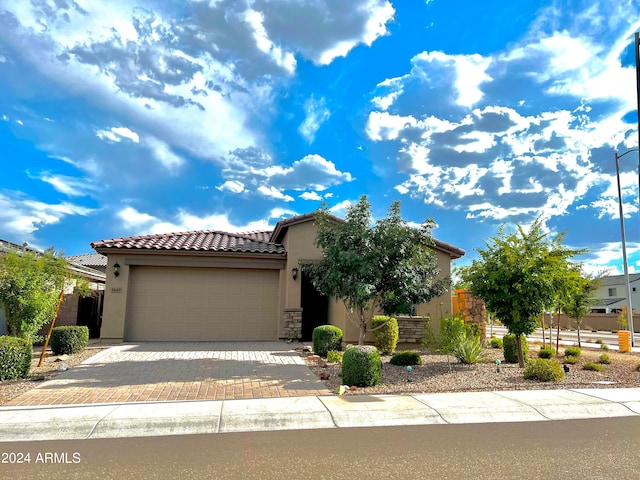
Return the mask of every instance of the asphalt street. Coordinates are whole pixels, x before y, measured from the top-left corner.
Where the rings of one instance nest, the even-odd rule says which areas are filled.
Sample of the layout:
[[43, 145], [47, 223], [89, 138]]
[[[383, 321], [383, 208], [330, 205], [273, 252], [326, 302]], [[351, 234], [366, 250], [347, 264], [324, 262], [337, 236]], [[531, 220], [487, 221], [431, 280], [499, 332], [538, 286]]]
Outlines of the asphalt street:
[[[406, 479], [410, 478], [465, 479], [537, 479], [542, 478], [637, 479], [640, 468], [640, 417], [564, 421], [451, 425], [436, 425], [401, 427], [303, 430], [287, 431], [67, 441], [27, 442], [0, 444], [0, 478], [33, 480], [58, 478], [73, 479], [266, 479]], [[16, 463], [19, 455], [24, 463]], [[29, 463], [23, 461], [28, 453]]]

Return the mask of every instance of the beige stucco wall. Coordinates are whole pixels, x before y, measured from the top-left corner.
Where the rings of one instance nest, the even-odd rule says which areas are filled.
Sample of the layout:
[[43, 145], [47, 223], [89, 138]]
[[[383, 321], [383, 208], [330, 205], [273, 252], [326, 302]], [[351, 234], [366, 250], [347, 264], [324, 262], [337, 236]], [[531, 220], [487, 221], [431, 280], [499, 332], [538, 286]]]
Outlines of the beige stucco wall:
[[[126, 264], [124, 255], [116, 255], [108, 255], [106, 273], [106, 287], [104, 300], [103, 317], [101, 332], [101, 338], [109, 340], [122, 340], [124, 336], [124, 329], [126, 313], [127, 298], [129, 278], [129, 265]], [[117, 262], [120, 266], [120, 275], [115, 278], [113, 266]]]

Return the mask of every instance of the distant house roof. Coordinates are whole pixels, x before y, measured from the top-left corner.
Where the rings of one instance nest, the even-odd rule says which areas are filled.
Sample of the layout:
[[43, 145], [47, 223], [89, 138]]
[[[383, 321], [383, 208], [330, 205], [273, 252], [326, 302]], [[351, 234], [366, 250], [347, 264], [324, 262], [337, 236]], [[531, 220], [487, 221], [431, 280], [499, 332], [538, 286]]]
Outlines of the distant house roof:
[[593, 306], [609, 306], [618, 303], [622, 301], [626, 301], [626, 298], [605, 298], [607, 299], [602, 299], [597, 301]]
[[[104, 273], [91, 267], [91, 265], [85, 265], [75, 261], [72, 257], [65, 258], [69, 265], [69, 270], [80, 276], [84, 277], [90, 280], [98, 282], [104, 282], [106, 277]], [[25, 251], [33, 253], [37, 256], [42, 255], [41, 251], [27, 247], [27, 244], [21, 245], [15, 244], [15, 243], [0, 239], [0, 253], [6, 253], [12, 251]], [[106, 257], [99, 255], [105, 259], [104, 264], [106, 267]], [[100, 254], [88, 254], [91, 255], [98, 255]]]
[[42, 253], [37, 250], [28, 247], [26, 242], [22, 245], [16, 244], [12, 242], [0, 239], [0, 252], [8, 252], [12, 251], [23, 250], [35, 253]]
[[205, 231], [179, 232], [102, 240], [91, 244], [92, 248], [103, 252], [112, 249], [141, 250], [176, 251], [236, 252], [241, 253], [261, 253], [282, 255], [286, 253], [283, 245], [268, 241], [272, 232], [258, 231], [254, 232], [234, 233], [209, 230]]
[[[606, 276], [602, 277], [602, 286], [607, 286], [622, 285], [625, 283], [625, 279], [624, 275], [614, 275], [612, 276]], [[636, 281], [640, 280], [640, 274], [630, 274], [629, 277], [630, 283], [636, 282]]]
[[95, 268], [96, 267], [106, 267], [107, 263], [107, 257], [99, 253], [86, 253], [88, 254], [83, 254], [65, 257], [67, 261], [77, 264]]

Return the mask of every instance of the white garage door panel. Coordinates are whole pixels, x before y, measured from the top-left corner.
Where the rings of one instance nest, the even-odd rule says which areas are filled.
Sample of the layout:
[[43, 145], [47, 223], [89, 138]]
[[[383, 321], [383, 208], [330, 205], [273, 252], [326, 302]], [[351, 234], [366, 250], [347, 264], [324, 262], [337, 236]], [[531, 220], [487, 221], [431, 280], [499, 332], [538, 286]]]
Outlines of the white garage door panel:
[[175, 340], [198, 341], [237, 340], [277, 340], [278, 271], [271, 270], [153, 267], [132, 267], [128, 292], [128, 303], [125, 338], [129, 341], [152, 341]]

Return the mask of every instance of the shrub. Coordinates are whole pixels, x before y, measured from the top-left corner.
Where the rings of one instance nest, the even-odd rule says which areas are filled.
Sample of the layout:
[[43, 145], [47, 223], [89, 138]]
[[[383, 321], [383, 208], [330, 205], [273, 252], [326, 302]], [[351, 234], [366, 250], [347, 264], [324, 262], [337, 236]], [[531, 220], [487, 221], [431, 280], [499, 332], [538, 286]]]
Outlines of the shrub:
[[395, 351], [399, 335], [399, 331], [397, 319], [384, 316], [376, 316], [371, 319], [372, 328], [372, 332], [375, 340], [375, 344], [381, 354], [390, 355]]
[[342, 379], [344, 384], [352, 386], [364, 387], [376, 385], [380, 383], [382, 366], [379, 353], [376, 347], [372, 346], [353, 346], [348, 348], [343, 354], [342, 371]]
[[404, 366], [415, 365], [421, 365], [422, 363], [421, 357], [419, 353], [409, 350], [405, 350], [407, 351], [398, 352], [393, 355], [390, 360], [390, 363], [394, 365]]
[[601, 350], [605, 351], [609, 351], [609, 346], [607, 344], [601, 343], [600, 347], [601, 349]]
[[31, 343], [29, 341], [19, 338], [7, 336], [0, 336], [0, 380], [9, 380], [21, 378], [26, 378], [29, 374], [33, 352]]
[[[508, 334], [503, 337], [504, 356], [507, 363], [518, 363], [518, 356], [516, 334]], [[528, 344], [525, 336], [521, 335], [521, 341], [524, 358], [528, 355]]]
[[342, 361], [343, 356], [343, 352], [334, 350], [331, 350], [327, 352], [327, 362], [332, 363], [341, 363]]
[[491, 347], [495, 349], [502, 349], [503, 347], [503, 343], [502, 339], [496, 337], [492, 337], [491, 340]]
[[440, 330], [437, 335], [428, 324], [424, 336], [424, 343], [430, 350], [447, 355], [451, 353], [457, 339], [466, 334], [464, 321], [461, 315], [453, 315], [455, 316], [442, 318], [440, 321]]
[[87, 347], [89, 338], [89, 331], [87, 326], [61, 326], [53, 328], [50, 341], [51, 349], [54, 355], [69, 354], [79, 353]]
[[640, 372], [640, 362], [636, 367], [636, 371]]
[[605, 353], [604, 353], [599, 356], [599, 358], [598, 363], [603, 364], [610, 364], [611, 362], [609, 355]]
[[452, 350], [452, 354], [462, 363], [471, 365], [477, 363], [483, 358], [482, 343], [481, 345], [480, 337], [469, 332], [463, 337], [459, 337]]
[[565, 358], [567, 356], [580, 357], [581, 353], [581, 351], [579, 347], [568, 347], [564, 350], [564, 354]]
[[550, 347], [543, 347], [538, 351], [538, 356], [539, 358], [548, 359], [552, 358], [555, 354], [555, 349], [554, 349]]
[[584, 370], [601, 372], [605, 369], [602, 367], [603, 366], [593, 362], [588, 362], [584, 364], [583, 369]]
[[343, 334], [341, 329], [332, 325], [323, 325], [315, 328], [312, 333], [312, 341], [314, 353], [322, 357], [326, 357], [329, 350], [334, 350], [341, 351]]
[[543, 382], [554, 381], [561, 381], [564, 377], [564, 372], [560, 364], [553, 360], [538, 358], [528, 363], [524, 370], [524, 378], [529, 379], [538, 380]]
[[564, 363], [569, 364], [573, 364], [571, 365], [577, 364], [579, 360], [578, 357], [577, 357], [569, 355], [564, 357]]

